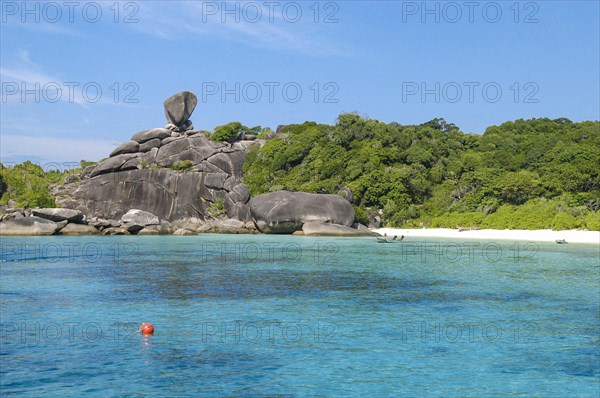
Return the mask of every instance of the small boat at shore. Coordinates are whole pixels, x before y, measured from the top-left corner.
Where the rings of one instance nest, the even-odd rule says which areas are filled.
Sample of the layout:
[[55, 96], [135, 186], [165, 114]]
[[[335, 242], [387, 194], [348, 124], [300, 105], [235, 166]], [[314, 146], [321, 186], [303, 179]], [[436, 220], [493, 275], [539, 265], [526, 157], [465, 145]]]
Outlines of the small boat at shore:
[[568, 244], [568, 242], [564, 239], [558, 239], [554, 241], [556, 242], [554, 243], [561, 244]]
[[388, 240], [385, 238], [377, 238], [377, 243], [401, 243], [398, 241]]

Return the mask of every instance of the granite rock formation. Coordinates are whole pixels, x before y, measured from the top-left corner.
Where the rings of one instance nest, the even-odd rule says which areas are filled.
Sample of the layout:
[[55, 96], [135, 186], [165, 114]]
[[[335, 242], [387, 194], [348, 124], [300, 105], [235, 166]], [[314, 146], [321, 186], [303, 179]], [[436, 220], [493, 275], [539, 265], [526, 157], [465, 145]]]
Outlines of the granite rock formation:
[[40, 217], [31, 216], [29, 217], [24, 217], [7, 221], [0, 222], [0, 236], [38, 235], [40, 236], [47, 235], [52, 235], [56, 233], [59, 228], [57, 223]]
[[168, 98], [163, 104], [168, 126], [136, 132], [131, 138], [115, 148], [107, 158], [95, 165], [86, 167], [80, 174], [66, 178], [63, 185], [56, 184], [50, 187], [60, 209], [20, 209], [6, 208], [0, 218], [0, 235], [84, 235], [101, 233], [105, 235], [155, 235], [164, 234], [187, 235], [207, 232], [220, 233], [301, 233], [304, 227], [304, 235], [366, 236], [371, 232], [352, 227], [355, 218], [352, 193], [346, 186], [336, 195], [314, 194], [299, 192], [278, 191], [251, 198], [250, 190], [242, 181], [242, 171], [247, 155], [253, 147], [263, 145], [266, 141], [251, 135], [242, 135], [233, 142], [214, 142], [204, 132], [194, 130], [189, 118], [197, 105], [197, 98], [192, 92], [184, 91]]
[[192, 122], [189, 119], [197, 104], [197, 98], [194, 93], [187, 91], [182, 91], [168, 98], [164, 102], [164, 107], [165, 113], [168, 123], [166, 128], [177, 132], [193, 130]]
[[266, 233], [282, 233], [287, 234], [301, 230], [304, 223], [314, 222], [338, 224], [349, 227], [353, 224], [355, 215], [352, 205], [345, 199], [337, 195], [315, 194], [300, 192], [278, 191], [250, 198], [249, 204], [252, 215], [260, 231]]
[[189, 218], [204, 220], [224, 215], [246, 222], [252, 220], [247, 204], [250, 198], [248, 188], [240, 181], [243, 165], [250, 147], [261, 144], [261, 140], [242, 140], [233, 144], [213, 142], [203, 132], [192, 130], [181, 132], [189, 127], [188, 122], [197, 102], [196, 96], [190, 92], [181, 92], [165, 100], [165, 112], [167, 119], [175, 128], [156, 128], [135, 133], [130, 139], [117, 147], [109, 157], [90, 169], [86, 169], [78, 179], [62, 186], [54, 186], [53, 192], [59, 205], [65, 208], [76, 209], [90, 217], [118, 220], [130, 210], [135, 209], [151, 213], [161, 220], [170, 221]]

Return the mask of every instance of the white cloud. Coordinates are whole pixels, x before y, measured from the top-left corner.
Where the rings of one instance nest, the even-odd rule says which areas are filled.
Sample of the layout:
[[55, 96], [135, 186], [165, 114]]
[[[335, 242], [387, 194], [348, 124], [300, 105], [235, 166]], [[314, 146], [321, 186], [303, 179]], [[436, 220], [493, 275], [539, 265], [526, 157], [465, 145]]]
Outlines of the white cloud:
[[[130, 26], [144, 33], [163, 39], [171, 39], [175, 40], [183, 34], [191, 34], [197, 36], [214, 37], [251, 46], [274, 50], [298, 52], [313, 56], [326, 56], [351, 57], [353, 53], [346, 45], [334, 44], [326, 38], [327, 29], [332, 29], [335, 24], [329, 24], [326, 28], [318, 30], [323, 26], [313, 23], [314, 17], [309, 9], [312, 3], [294, 3], [302, 5], [303, 15], [298, 22], [291, 22], [282, 15], [283, 2], [276, 11], [259, 2], [252, 2], [256, 6], [260, 6], [262, 14], [259, 19], [255, 14], [248, 15], [242, 11], [243, 2], [235, 1], [195, 1], [191, 2], [179, 2], [180, 7], [174, 8], [167, 3], [157, 2], [145, 2], [140, 6], [139, 22]], [[212, 7], [218, 7], [216, 14], [208, 13], [206, 6], [207, 2]], [[232, 10], [237, 8], [239, 18], [236, 22], [236, 15], [225, 13], [225, 9]], [[172, 29], [165, 21], [176, 21], [176, 29]]]
[[[87, 103], [81, 94], [81, 90], [73, 90], [72, 97], [69, 92], [62, 92], [69, 89], [64, 80], [43, 71], [42, 67], [32, 61], [27, 51], [21, 50], [16, 58], [20, 61], [15, 63], [13, 67], [0, 67], [0, 79], [2, 82], [2, 104], [19, 103], [23, 103], [22, 94], [23, 89], [37, 91], [40, 98], [44, 95], [53, 100], [56, 98], [60, 101], [72, 102], [85, 107]], [[10, 91], [6, 90], [10, 87]], [[58, 89], [62, 90], [60, 93]]]
[[40, 71], [40, 66], [34, 63], [31, 59], [29, 52], [25, 50], [20, 50], [15, 58], [18, 61], [15, 68], [10, 68], [0, 67], [0, 76], [3, 81], [7, 81], [7, 78], [17, 80], [21, 82], [38, 82], [43, 85], [52, 82], [57, 82], [59, 79]]
[[[69, 81], [48, 73], [43, 70], [42, 66], [33, 62], [27, 50], [20, 50], [14, 59], [18, 60], [10, 67], [0, 67], [0, 80], [2, 81], [1, 104], [10, 104], [25, 103], [27, 98], [33, 98], [31, 92], [36, 92], [38, 102], [42, 101], [50, 103], [61, 102], [73, 103], [87, 109], [90, 105], [114, 105], [124, 107], [138, 107], [134, 104], [115, 101], [107, 93], [99, 98], [94, 97], [98, 94], [94, 87], [103, 88], [98, 83], [86, 81], [85, 85], [95, 83], [89, 93], [85, 94], [80, 83], [75, 81]], [[90, 98], [84, 96], [89, 94]]]
[[60, 80], [44, 73], [33, 70], [5, 68], [0, 68], [0, 74], [5, 82], [10, 79], [16, 80], [20, 82], [32, 83], [36, 82], [42, 85], [59, 81]]

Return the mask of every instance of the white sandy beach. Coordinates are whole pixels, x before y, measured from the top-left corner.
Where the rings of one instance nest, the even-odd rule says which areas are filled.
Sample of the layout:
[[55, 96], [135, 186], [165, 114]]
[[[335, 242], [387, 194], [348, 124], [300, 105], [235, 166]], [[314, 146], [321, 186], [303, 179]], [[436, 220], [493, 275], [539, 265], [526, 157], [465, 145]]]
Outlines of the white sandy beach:
[[563, 231], [543, 230], [483, 230], [462, 231], [460, 232], [456, 229], [433, 228], [429, 229], [407, 229], [382, 228], [372, 230], [382, 235], [386, 234], [391, 237], [395, 235], [409, 237], [430, 237], [441, 238], [464, 239], [503, 240], [551, 242], [562, 239], [569, 243], [578, 243], [595, 244], [600, 245], [600, 231], [592, 231], [570, 230]]

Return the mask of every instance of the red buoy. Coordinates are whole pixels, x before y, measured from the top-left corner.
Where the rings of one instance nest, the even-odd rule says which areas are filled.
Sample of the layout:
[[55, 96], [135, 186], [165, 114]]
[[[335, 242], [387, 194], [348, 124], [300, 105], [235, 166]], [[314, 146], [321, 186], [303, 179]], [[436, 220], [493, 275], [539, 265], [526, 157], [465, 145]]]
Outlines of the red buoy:
[[150, 335], [154, 333], [154, 328], [152, 324], [150, 323], [142, 323], [139, 330], [140, 331], [142, 335]]

